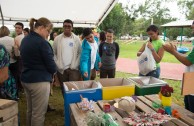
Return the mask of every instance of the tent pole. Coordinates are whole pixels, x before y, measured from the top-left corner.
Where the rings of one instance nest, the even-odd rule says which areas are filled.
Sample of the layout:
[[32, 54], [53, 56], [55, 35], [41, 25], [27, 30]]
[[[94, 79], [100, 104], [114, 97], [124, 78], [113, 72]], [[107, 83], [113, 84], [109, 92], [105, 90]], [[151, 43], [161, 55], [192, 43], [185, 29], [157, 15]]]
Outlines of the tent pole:
[[181, 27], [181, 39], [180, 48], [182, 45], [182, 39], [183, 31], [183, 27]]
[[2, 11], [1, 6], [0, 4], [0, 9], [2, 21], [2, 26], [4, 26], [4, 20]]
[[166, 26], [164, 29], [164, 41], [166, 41]]

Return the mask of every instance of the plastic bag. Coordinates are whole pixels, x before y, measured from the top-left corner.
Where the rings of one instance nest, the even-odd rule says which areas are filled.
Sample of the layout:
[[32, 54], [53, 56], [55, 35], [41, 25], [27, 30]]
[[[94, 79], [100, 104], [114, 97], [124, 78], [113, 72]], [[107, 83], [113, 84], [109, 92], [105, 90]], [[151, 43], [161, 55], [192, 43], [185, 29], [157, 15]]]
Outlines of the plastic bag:
[[147, 46], [147, 44], [146, 44], [144, 52], [139, 56], [137, 60], [139, 69], [139, 72], [143, 75], [145, 75], [154, 70], [156, 70], [156, 63], [151, 51]]

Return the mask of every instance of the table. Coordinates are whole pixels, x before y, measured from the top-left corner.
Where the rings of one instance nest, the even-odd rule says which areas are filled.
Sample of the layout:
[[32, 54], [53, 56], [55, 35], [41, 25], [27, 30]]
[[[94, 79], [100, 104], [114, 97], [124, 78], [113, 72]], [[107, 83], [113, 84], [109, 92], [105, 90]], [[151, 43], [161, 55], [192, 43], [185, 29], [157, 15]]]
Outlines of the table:
[[[173, 102], [171, 108], [174, 109], [178, 110], [178, 111], [180, 115], [180, 119], [178, 119], [174, 118], [167, 122], [161, 125], [164, 126], [194, 126], [194, 113], [191, 112], [178, 105], [174, 103]], [[143, 96], [138, 96], [138, 99], [136, 103], [136, 109], [133, 111], [137, 113], [142, 112], [150, 113], [151, 112], [156, 112], [158, 109], [152, 107], [152, 101], [154, 101], [159, 100], [159, 99], [158, 95], [147, 95]], [[70, 104], [70, 110], [71, 126], [87, 126], [85, 120], [87, 113], [88, 112], [83, 112], [79, 107], [79, 103], [75, 103], [77, 104]], [[121, 126], [129, 126], [123, 122], [123, 118], [128, 116], [128, 114], [124, 112], [120, 111], [116, 109], [115, 111], [111, 112], [108, 113], [114, 118], [115, 118], [117, 123]], [[102, 112], [103, 104], [106, 101], [101, 100], [95, 103], [94, 104], [94, 112], [97, 113], [98, 113]]]

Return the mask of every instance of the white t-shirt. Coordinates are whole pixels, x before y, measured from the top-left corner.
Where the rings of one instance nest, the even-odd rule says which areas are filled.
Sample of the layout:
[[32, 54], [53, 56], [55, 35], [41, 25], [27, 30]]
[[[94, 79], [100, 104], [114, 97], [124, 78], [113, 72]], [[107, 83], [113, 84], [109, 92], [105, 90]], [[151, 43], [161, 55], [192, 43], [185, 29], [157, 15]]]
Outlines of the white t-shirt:
[[19, 42], [19, 47], [21, 44], [21, 42], [24, 37], [24, 34], [23, 33], [19, 35], [14, 38]]
[[96, 41], [93, 43], [88, 42], [89, 46], [90, 44], [91, 50], [91, 69], [93, 69], [95, 64], [96, 59], [96, 55], [98, 48], [97, 42]]
[[14, 63], [17, 61], [15, 60], [12, 58], [11, 59], [13, 49], [12, 51], [12, 49], [14, 45], [15, 41], [14, 43], [14, 38], [7, 36], [3, 37], [1, 37], [0, 40], [0, 44], [4, 45], [8, 52], [9, 52], [10, 56], [10, 63]]
[[66, 37], [62, 39], [62, 58], [64, 59], [62, 59], [64, 67], [64, 70], [68, 69], [70, 67], [73, 56], [73, 47], [75, 42], [74, 42], [73, 38], [69, 37]]

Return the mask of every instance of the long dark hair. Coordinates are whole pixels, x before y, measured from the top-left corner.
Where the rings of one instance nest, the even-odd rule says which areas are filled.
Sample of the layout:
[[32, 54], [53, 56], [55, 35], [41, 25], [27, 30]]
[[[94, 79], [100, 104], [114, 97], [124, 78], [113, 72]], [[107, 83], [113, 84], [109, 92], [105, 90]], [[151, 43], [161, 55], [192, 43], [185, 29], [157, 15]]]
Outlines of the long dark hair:
[[159, 28], [155, 25], [151, 25], [147, 28], [146, 32], [153, 31], [154, 32], [158, 32], [158, 36], [159, 34]]

